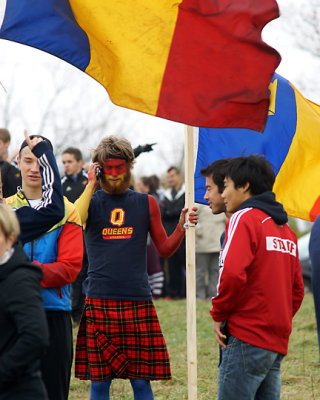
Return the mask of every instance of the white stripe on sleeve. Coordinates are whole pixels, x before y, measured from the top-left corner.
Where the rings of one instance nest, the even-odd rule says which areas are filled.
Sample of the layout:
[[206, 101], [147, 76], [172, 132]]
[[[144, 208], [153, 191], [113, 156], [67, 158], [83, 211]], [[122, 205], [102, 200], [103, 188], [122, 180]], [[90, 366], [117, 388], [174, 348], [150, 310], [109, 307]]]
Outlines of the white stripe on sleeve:
[[43, 207], [46, 207], [47, 205], [52, 203], [53, 189], [54, 177], [54, 173], [52, 168], [45, 154], [38, 159], [39, 163], [43, 168], [43, 184], [42, 186], [44, 190], [43, 191], [43, 201], [36, 207], [34, 208], [39, 209]]

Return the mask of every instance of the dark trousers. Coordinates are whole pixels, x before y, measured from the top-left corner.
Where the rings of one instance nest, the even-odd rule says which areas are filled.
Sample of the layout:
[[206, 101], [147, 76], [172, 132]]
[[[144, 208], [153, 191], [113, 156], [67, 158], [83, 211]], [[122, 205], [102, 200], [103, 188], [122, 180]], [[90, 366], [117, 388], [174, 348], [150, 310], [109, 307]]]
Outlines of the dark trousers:
[[48, 394], [49, 400], [68, 400], [69, 387], [71, 375], [71, 371], [73, 356], [73, 347], [72, 326], [70, 312], [60, 311], [46, 311], [47, 320], [49, 329], [50, 339], [50, 345], [45, 355], [41, 361], [41, 368], [42, 378]]
[[17, 377], [17, 380], [4, 384], [0, 383], [0, 400], [48, 400], [48, 399], [45, 387], [41, 378], [40, 371], [32, 375], [22, 376]]
[[71, 316], [73, 321], [80, 324], [82, 313], [84, 309], [85, 303], [85, 296], [82, 289], [82, 285], [87, 276], [88, 264], [87, 257], [85, 253], [83, 260], [82, 268], [76, 279], [72, 284], [71, 298], [72, 308]]
[[168, 263], [169, 281], [167, 288], [167, 293], [169, 297], [176, 298], [186, 298], [186, 275], [185, 277], [186, 262], [185, 247], [183, 242], [178, 250], [168, 259]]

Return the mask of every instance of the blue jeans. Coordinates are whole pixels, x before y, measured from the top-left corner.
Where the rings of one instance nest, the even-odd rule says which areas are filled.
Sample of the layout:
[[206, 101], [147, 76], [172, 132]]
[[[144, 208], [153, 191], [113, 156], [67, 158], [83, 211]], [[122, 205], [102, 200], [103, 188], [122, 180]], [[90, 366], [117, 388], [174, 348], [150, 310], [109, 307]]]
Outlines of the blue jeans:
[[284, 356], [278, 353], [257, 347], [244, 342], [230, 335], [226, 349], [222, 349], [222, 362], [219, 369], [218, 386], [218, 400], [280, 400], [281, 387], [280, 366]]
[[[153, 393], [151, 387], [150, 381], [137, 379], [129, 379], [132, 386], [134, 394], [134, 400], [154, 400]], [[109, 392], [112, 380], [108, 379], [109, 380], [98, 382], [91, 382], [90, 400], [109, 400]]]

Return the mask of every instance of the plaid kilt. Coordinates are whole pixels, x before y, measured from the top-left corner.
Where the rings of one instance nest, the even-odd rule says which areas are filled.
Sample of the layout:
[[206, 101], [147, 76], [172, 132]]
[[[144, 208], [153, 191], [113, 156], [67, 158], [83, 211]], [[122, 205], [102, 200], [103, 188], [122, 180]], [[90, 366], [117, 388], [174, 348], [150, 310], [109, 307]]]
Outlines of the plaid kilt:
[[139, 301], [108, 300], [87, 298], [85, 309], [82, 315], [77, 338], [75, 364], [75, 376], [81, 380], [102, 381], [112, 378], [127, 378], [151, 380], [167, 380], [171, 379], [170, 363], [166, 345], [152, 300]]

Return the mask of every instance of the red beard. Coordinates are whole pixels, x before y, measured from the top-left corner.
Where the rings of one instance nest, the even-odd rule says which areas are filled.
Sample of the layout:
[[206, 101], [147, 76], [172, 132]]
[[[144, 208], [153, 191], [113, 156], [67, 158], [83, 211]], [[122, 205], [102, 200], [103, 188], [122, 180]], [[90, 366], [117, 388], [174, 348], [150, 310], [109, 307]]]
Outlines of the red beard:
[[104, 175], [101, 176], [100, 181], [100, 185], [102, 189], [108, 193], [113, 195], [116, 194], [123, 194], [126, 192], [130, 185], [131, 174], [130, 170], [126, 172], [124, 179], [119, 185], [114, 185], [109, 182]]

